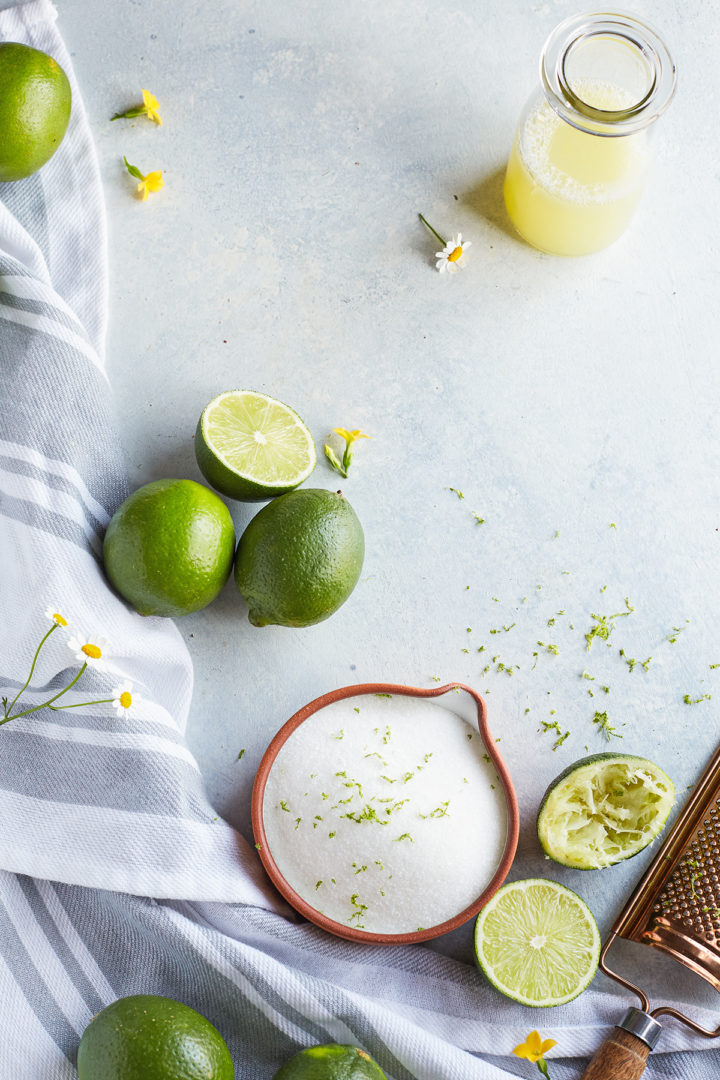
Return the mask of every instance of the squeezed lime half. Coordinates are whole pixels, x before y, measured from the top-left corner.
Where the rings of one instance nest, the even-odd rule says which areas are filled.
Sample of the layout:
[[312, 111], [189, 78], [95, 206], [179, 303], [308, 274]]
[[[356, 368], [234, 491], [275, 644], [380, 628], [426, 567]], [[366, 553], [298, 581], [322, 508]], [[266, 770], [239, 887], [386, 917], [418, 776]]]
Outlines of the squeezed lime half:
[[639, 756], [605, 753], [580, 759], [558, 776], [547, 789], [537, 819], [538, 838], [545, 853], [561, 865], [586, 870], [607, 867], [636, 855], [660, 834], [674, 802], [674, 785], [668, 776], [653, 762]]
[[596, 922], [588, 907], [577, 894], [552, 880], [528, 879], [504, 885], [478, 915], [475, 930], [475, 951], [478, 964], [490, 982], [504, 995], [527, 1006], [546, 1007], [563, 1004], [578, 996], [592, 981], [599, 963], [600, 937]]

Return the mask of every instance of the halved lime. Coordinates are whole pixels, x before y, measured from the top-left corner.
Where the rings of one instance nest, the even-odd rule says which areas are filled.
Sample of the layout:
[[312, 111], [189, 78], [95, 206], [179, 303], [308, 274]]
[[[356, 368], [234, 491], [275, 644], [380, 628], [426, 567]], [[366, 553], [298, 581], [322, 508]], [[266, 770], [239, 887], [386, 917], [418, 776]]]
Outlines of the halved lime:
[[220, 394], [207, 405], [199, 420], [195, 437], [195, 451], [199, 467], [210, 484], [224, 495], [243, 501], [263, 501], [293, 490], [309, 476], [316, 464], [316, 450], [311, 433], [294, 410], [266, 394], [245, 390], [235, 390]]
[[653, 762], [637, 756], [606, 753], [580, 759], [558, 776], [547, 789], [537, 819], [538, 837], [545, 853], [563, 865], [579, 869], [595, 869], [609, 866], [633, 856], [645, 848], [662, 830], [674, 802], [674, 785], [668, 776]]
[[504, 885], [478, 915], [475, 930], [475, 950], [477, 962], [488, 979], [501, 993], [527, 1006], [545, 1007], [563, 1004], [578, 996], [591, 982], [597, 969], [600, 952], [600, 937], [596, 922], [588, 907], [574, 892], [551, 880], [528, 879]]

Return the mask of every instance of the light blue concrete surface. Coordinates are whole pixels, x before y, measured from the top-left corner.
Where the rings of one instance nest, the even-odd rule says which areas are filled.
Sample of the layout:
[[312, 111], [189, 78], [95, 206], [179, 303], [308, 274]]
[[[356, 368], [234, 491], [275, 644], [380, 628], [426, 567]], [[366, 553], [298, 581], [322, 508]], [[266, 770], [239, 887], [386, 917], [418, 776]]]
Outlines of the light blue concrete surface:
[[[546, 783], [574, 758], [608, 748], [592, 717], [604, 710], [620, 736], [611, 747], [652, 757], [673, 776], [681, 799], [720, 738], [720, 641], [718, 637], [718, 232], [719, 158], [708, 78], [716, 66], [720, 27], [712, 5], [666, 0], [632, 6], [659, 27], [677, 56], [681, 88], [660, 129], [660, 163], [634, 225], [617, 245], [594, 257], [567, 261], [538, 254], [513, 236], [501, 203], [502, 173], [520, 108], [535, 84], [539, 51], [552, 26], [578, 9], [574, 3], [367, 0], [364, 4], [160, 0], [103, 5], [63, 0], [59, 13], [97, 141], [108, 207], [111, 270], [108, 363], [133, 482], [177, 475], [200, 479], [191, 444], [197, 418], [210, 397], [232, 387], [260, 388], [290, 403], [307, 420], [320, 449], [332, 426], [367, 430], [343, 490], [365, 525], [368, 558], [356, 593], [332, 620], [310, 629], [253, 628], [232, 582], [212, 607], [179, 623], [195, 661], [196, 683], [189, 737], [218, 810], [247, 834], [253, 773], [272, 734], [305, 702], [333, 687], [373, 679], [433, 686], [433, 678], [464, 681], [487, 693], [490, 720], [517, 786], [523, 822], [515, 877], [550, 874], [581, 893], [606, 927], [649, 857], [590, 875], [548, 866], [538, 849], [533, 820]], [[459, 230], [473, 241], [471, 265], [451, 280], [434, 271], [435, 243], [417, 222], [421, 210], [443, 234]], [[165, 124], [108, 122], [111, 113], [134, 104], [143, 86], [158, 95]], [[144, 205], [135, 200], [122, 155], [145, 171], [163, 169], [167, 188]], [[610, 643], [584, 648], [592, 614], [623, 611], [628, 596], [636, 611], [618, 621]], [[321, 459], [310, 484], [336, 488], [339, 480]], [[240, 532], [257, 507], [236, 504], [230, 507]], [[571, 733], [557, 752], [543, 719]], [[493, 656], [519, 668], [513, 675], [483, 669]], [[652, 665], [629, 673], [620, 649]], [[468, 956], [468, 930], [445, 946]], [[713, 699], [686, 706], [683, 695]]]

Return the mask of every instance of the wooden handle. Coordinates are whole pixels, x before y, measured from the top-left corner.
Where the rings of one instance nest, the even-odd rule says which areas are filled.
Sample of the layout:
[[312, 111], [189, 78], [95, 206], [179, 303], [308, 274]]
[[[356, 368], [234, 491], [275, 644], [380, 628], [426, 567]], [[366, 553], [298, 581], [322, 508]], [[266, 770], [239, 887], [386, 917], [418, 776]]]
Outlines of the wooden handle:
[[644, 1072], [650, 1049], [648, 1045], [631, 1033], [615, 1027], [612, 1033], [599, 1048], [583, 1075], [581, 1080], [638, 1080]]

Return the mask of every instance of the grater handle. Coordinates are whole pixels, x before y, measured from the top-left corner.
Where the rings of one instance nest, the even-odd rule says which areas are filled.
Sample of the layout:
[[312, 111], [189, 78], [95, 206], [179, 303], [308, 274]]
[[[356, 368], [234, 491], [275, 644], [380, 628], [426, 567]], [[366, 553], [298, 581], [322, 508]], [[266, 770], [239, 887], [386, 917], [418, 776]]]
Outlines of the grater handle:
[[595, 1054], [583, 1075], [581, 1080], [639, 1080], [644, 1071], [651, 1047], [639, 1037], [617, 1026]]

